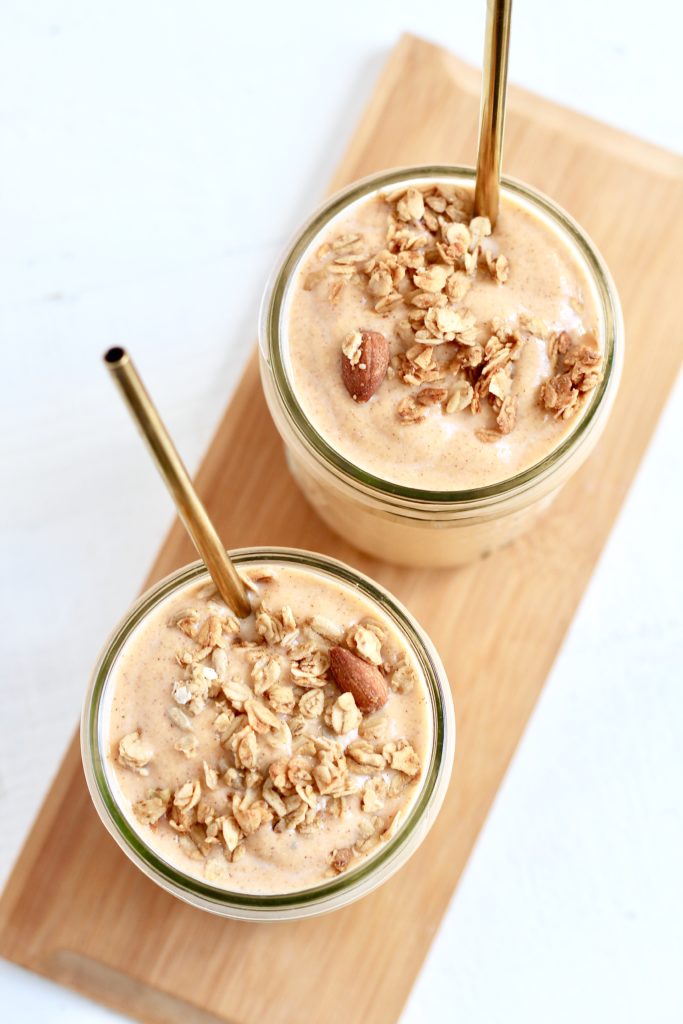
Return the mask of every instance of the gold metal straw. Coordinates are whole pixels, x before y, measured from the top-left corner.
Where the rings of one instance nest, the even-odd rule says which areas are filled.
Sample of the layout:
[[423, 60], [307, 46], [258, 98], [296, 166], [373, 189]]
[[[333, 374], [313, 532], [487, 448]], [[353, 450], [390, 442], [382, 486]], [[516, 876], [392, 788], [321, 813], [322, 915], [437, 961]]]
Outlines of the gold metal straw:
[[105, 353], [104, 360], [149, 448], [159, 470], [173, 498], [182, 521], [207, 567], [221, 597], [239, 617], [246, 617], [251, 611], [245, 587], [224, 547], [212, 522], [192, 483], [188, 473], [161, 419], [128, 354], [123, 348], [115, 347]]
[[480, 123], [474, 207], [476, 215], [488, 217], [493, 227], [498, 217], [501, 157], [504, 129], [510, 27], [512, 0], [487, 0], [486, 36], [480, 112]]

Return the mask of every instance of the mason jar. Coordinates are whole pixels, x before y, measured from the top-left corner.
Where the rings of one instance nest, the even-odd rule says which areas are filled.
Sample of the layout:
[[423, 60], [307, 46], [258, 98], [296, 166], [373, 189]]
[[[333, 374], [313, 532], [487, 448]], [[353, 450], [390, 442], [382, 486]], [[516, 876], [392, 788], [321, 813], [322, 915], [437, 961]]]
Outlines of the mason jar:
[[429, 637], [404, 607], [380, 585], [341, 562], [317, 554], [291, 549], [259, 547], [230, 552], [236, 566], [243, 570], [267, 563], [268, 567], [295, 566], [359, 593], [390, 620], [417, 661], [423, 678], [428, 704], [427, 717], [430, 739], [417, 792], [396, 832], [380, 846], [345, 872], [314, 887], [277, 895], [257, 895], [227, 890], [185, 873], [164, 859], [129, 822], [109, 755], [108, 722], [117, 662], [138, 629], [163, 601], [191, 585], [210, 581], [203, 562], [195, 562], [171, 574], [142, 594], [110, 636], [95, 668], [84, 702], [81, 726], [81, 751], [86, 780], [95, 808], [107, 830], [135, 866], [166, 891], [193, 906], [226, 917], [255, 921], [298, 919], [322, 914], [345, 906], [372, 891], [392, 876], [418, 848], [436, 818], [450, 780], [455, 744], [455, 722], [451, 695], [444, 667]]
[[373, 193], [405, 185], [438, 182], [473, 188], [475, 174], [471, 168], [452, 166], [424, 166], [393, 170], [358, 181], [329, 200], [311, 217], [289, 246], [266, 291], [261, 307], [259, 336], [261, 380], [270, 413], [282, 439], [290, 471], [307, 499], [327, 525], [361, 550], [384, 560], [399, 564], [435, 567], [453, 566], [471, 561], [506, 543], [528, 530], [589, 455], [604, 429], [616, 393], [623, 360], [624, 335], [622, 315], [615, 285], [596, 247], [576, 222], [553, 201], [525, 184], [505, 177], [501, 183], [501, 203], [507, 195], [558, 234], [584, 272], [593, 290], [598, 318], [597, 333], [603, 360], [603, 375], [571, 428], [545, 457], [517, 474], [486, 486], [457, 490], [426, 490], [383, 479], [355, 465], [332, 447], [308, 419], [296, 395], [288, 362], [286, 317], [288, 297], [300, 265], [333, 219], [350, 206]]

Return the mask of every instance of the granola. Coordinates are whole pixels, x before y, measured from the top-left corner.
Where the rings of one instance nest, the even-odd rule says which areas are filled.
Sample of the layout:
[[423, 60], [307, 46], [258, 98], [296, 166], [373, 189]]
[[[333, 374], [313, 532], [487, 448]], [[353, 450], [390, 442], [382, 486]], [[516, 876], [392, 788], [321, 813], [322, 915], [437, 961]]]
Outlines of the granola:
[[549, 353], [555, 374], [541, 385], [540, 400], [542, 405], [558, 419], [568, 419], [575, 415], [585, 397], [600, 382], [602, 357], [592, 336], [585, 336], [581, 344], [574, 342], [565, 331], [551, 339]]
[[130, 804], [132, 820], [144, 838], [187, 871], [216, 884], [242, 891], [284, 891], [312, 884], [346, 870], [386, 842], [399, 812], [407, 808], [419, 786], [429, 735], [418, 668], [394, 626], [357, 595], [341, 593], [300, 570], [286, 569], [249, 580], [253, 615], [238, 623], [214, 593], [196, 585], [172, 602], [178, 607], [144, 624], [115, 684], [111, 723], [113, 769]]
[[[323, 253], [318, 273], [338, 275], [342, 266], [346, 280], [356, 279], [377, 313], [401, 306], [406, 318], [400, 320], [390, 365], [411, 394], [396, 403], [396, 415], [402, 424], [417, 424], [425, 418], [419, 406], [438, 405], [445, 416], [469, 409], [474, 415], [480, 412], [482, 402], [488, 401], [494, 412], [498, 434], [509, 434], [515, 427], [517, 402], [514, 393], [514, 365], [530, 335], [529, 323], [480, 319], [464, 305], [473, 281], [482, 274], [502, 286], [508, 281], [511, 265], [505, 254], [484, 244], [493, 235], [488, 217], [472, 217], [470, 193], [437, 184], [419, 187], [411, 186], [377, 198], [387, 209], [387, 225], [381, 248], [362, 257], [340, 256], [339, 238]], [[566, 420], [577, 413], [583, 397], [600, 381], [600, 354], [585, 343], [575, 346], [576, 360], [560, 375], [549, 378], [540, 385], [540, 400], [545, 408]], [[342, 338], [341, 351], [352, 367], [360, 366], [362, 329], [356, 329]], [[588, 351], [595, 357], [581, 374], [579, 353]], [[495, 441], [495, 431], [488, 430], [480, 440]], [[541, 325], [537, 325], [553, 346], [554, 337]], [[354, 235], [354, 246], [362, 245], [363, 235]]]

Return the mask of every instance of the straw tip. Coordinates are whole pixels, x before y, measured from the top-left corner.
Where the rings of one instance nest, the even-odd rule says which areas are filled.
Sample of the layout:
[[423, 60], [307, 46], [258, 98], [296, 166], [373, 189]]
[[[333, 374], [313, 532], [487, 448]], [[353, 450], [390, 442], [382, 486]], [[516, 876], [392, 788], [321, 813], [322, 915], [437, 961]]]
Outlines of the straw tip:
[[112, 366], [120, 364], [128, 357], [125, 349], [121, 347], [116, 346], [108, 349], [104, 354], [103, 358], [106, 363]]

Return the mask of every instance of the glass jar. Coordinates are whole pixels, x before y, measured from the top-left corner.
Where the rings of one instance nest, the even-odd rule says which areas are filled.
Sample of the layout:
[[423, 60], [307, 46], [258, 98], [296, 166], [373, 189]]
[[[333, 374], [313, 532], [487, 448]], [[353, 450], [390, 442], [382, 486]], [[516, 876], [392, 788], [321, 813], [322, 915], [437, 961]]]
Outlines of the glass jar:
[[168, 596], [190, 584], [210, 579], [203, 562], [196, 562], [174, 572], [142, 595], [111, 635], [93, 673], [84, 706], [81, 727], [81, 750], [86, 779], [94, 805], [107, 830], [134, 864], [163, 889], [194, 906], [227, 917], [246, 920], [284, 920], [318, 915], [345, 906], [378, 887], [401, 867], [423, 841], [441, 806], [451, 773], [455, 742], [455, 725], [452, 700], [445, 670], [428, 636], [400, 603], [375, 582], [340, 562], [320, 555], [291, 549], [260, 547], [239, 550], [231, 553], [237, 566], [244, 569], [259, 563], [299, 566], [355, 589], [374, 604], [393, 622], [418, 661], [425, 682], [431, 715], [431, 748], [422, 773], [420, 788], [395, 834], [355, 867], [315, 887], [279, 895], [255, 895], [227, 891], [179, 871], [150, 847], [130, 824], [116, 799], [117, 786], [112, 783], [106, 748], [106, 725], [111, 696], [110, 682], [119, 655], [138, 625]]
[[447, 491], [430, 491], [390, 482], [363, 470], [333, 449], [308, 420], [291, 385], [284, 342], [287, 295], [297, 270], [313, 241], [332, 219], [351, 204], [376, 191], [435, 180], [473, 188], [474, 170], [462, 167], [428, 166], [398, 169], [358, 181], [323, 205], [297, 235], [271, 280], [262, 303], [259, 332], [261, 379], [271, 415], [284, 443], [289, 467], [301, 490], [327, 525], [366, 553], [397, 564], [439, 567], [462, 564], [485, 554], [527, 530], [589, 455], [603, 430], [616, 393], [623, 360], [624, 337], [622, 315], [614, 282], [594, 245], [573, 219], [549, 198], [519, 182], [506, 178], [501, 181], [503, 197], [507, 194], [559, 234], [585, 272], [595, 291], [600, 346], [603, 354], [603, 376], [571, 429], [545, 458], [516, 475], [484, 487]]

